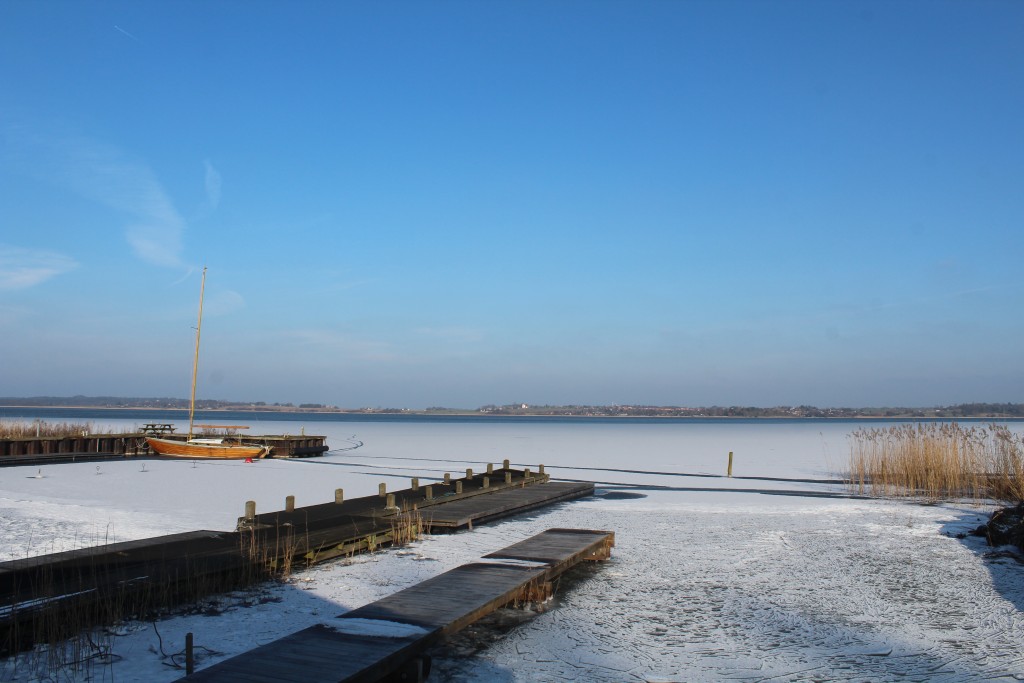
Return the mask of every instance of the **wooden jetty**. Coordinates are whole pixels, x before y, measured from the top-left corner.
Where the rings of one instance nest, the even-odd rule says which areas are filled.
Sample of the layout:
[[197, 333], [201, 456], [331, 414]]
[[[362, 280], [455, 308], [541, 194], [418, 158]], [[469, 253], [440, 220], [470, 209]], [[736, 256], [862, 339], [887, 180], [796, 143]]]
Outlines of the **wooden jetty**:
[[[186, 440], [186, 434], [175, 434], [169, 430], [157, 432], [145, 426], [137, 433], [113, 434], [85, 434], [72, 436], [35, 437], [11, 439], [0, 439], [0, 465], [38, 465], [89, 460], [117, 459], [129, 457], [154, 455], [145, 440], [145, 436], [160, 432], [163, 438]], [[320, 456], [329, 450], [325, 436], [301, 435], [263, 435], [244, 438], [270, 446], [271, 450], [267, 457], [286, 458], [300, 458]]]
[[[485, 473], [466, 472], [466, 476], [421, 486], [415, 478], [410, 488], [388, 493], [382, 483], [378, 495], [345, 500], [342, 489], [336, 490], [334, 502], [297, 507], [289, 495], [284, 510], [256, 515], [254, 504], [248, 505], [235, 531], [198, 531], [63, 552], [0, 563], [0, 655], [31, 645], [41, 633], [74, 632], [91, 625], [131, 614], [192, 602], [210, 594], [247, 585], [295, 568], [408, 540], [431, 527], [447, 530], [462, 528], [593, 493], [593, 484], [551, 482], [545, 473], [509, 469], [507, 461], [499, 471], [488, 465]], [[122, 614], [110, 613], [115, 606]]]
[[[614, 544], [614, 532], [572, 529], [551, 529], [484, 557], [492, 562], [478, 562], [459, 567], [377, 601], [344, 614], [326, 624], [314, 626], [229, 659], [189, 676], [190, 681], [244, 682], [367, 683], [398, 674], [403, 680], [423, 681], [425, 677], [422, 655], [428, 647], [505, 605], [532, 601], [551, 595], [551, 581], [580, 562], [607, 559]], [[379, 635], [366, 635], [366, 624], [379, 625]], [[396, 634], [395, 624], [416, 629], [399, 629]]]

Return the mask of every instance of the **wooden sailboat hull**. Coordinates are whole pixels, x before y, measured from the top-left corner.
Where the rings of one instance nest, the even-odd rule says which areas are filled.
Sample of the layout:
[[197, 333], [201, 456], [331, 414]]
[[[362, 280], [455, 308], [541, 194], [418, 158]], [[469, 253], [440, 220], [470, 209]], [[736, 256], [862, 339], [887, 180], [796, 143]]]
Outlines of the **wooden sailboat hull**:
[[146, 437], [147, 442], [152, 450], [160, 456], [199, 459], [233, 459], [262, 458], [266, 456], [269, 450], [266, 446], [233, 445], [201, 444], [175, 440]]

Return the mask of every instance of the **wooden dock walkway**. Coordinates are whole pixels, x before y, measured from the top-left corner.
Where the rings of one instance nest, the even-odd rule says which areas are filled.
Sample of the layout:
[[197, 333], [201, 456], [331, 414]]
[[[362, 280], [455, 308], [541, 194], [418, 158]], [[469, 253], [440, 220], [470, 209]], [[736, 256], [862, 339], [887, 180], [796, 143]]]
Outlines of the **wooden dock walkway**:
[[[593, 484], [549, 482], [547, 475], [488, 466], [489, 472], [422, 486], [414, 480], [410, 489], [346, 500], [336, 491], [337, 501], [243, 517], [235, 531], [197, 531], [94, 547], [0, 563], [0, 656], [30, 645], [40, 623], [71, 632], [110, 618], [110, 605], [119, 605], [128, 614], [193, 602], [207, 595], [247, 585], [287, 570], [404, 541], [430, 528], [449, 530], [464, 528], [546, 505], [593, 494]], [[66, 615], [72, 614], [82, 623], [74, 622]]]
[[[328, 623], [314, 626], [234, 657], [189, 676], [190, 681], [252, 682], [367, 683], [404, 671], [408, 680], [423, 681], [422, 665], [416, 661], [428, 647], [503, 606], [517, 602], [535, 600], [537, 595], [550, 595], [550, 581], [580, 562], [607, 559], [614, 544], [614, 532], [570, 529], [552, 529], [484, 557], [493, 561], [466, 564], [375, 602], [346, 613]], [[377, 625], [376, 635], [367, 635], [367, 626]]]
[[[48, 436], [17, 438], [0, 438], [0, 466], [47, 464], [80, 460], [86, 454], [94, 459], [104, 459], [154, 456], [144, 437], [153, 434], [153, 430], [119, 434], [83, 434], [75, 436]], [[301, 435], [263, 435], [248, 437], [252, 441], [270, 446], [269, 458], [303, 458], [321, 456], [329, 450], [325, 436], [299, 434]], [[164, 438], [187, 440], [187, 434], [162, 433]]]

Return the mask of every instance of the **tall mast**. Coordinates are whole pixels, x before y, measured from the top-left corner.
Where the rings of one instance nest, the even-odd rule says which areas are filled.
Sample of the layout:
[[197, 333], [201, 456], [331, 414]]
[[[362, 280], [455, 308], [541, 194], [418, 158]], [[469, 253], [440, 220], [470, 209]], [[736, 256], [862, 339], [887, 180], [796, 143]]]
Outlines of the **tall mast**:
[[196, 330], [194, 361], [192, 377], [191, 393], [189, 415], [189, 423], [188, 440], [191, 441], [193, 433], [194, 410], [199, 353], [204, 292], [205, 288], [205, 280], [207, 268], [204, 265], [202, 276], [198, 318]]

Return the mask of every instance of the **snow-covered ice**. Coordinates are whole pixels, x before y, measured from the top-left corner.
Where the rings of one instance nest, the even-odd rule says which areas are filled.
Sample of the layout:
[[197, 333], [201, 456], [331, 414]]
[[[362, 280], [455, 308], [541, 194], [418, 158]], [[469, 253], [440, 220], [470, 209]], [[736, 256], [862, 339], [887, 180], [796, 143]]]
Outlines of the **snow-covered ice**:
[[[34, 669], [27, 658], [0, 663], [0, 680], [178, 680], [185, 633], [194, 632], [200, 668], [319, 622], [338, 629], [343, 613], [552, 527], [607, 528], [617, 535], [611, 560], [575, 570], [562, 581], [551, 604], [541, 611], [505, 610], [457, 637], [436, 654], [433, 679], [462, 681], [941, 680], [1024, 679], [1022, 568], [1014, 554], [959, 535], [982, 522], [991, 508], [966, 504], [933, 505], [847, 498], [841, 484], [722, 479], [728, 451], [734, 451], [736, 475], [827, 480], [844, 467], [850, 423], [400, 423], [316, 423], [305, 431], [327, 434], [332, 447], [355, 435], [364, 446], [316, 460], [211, 463], [131, 461], [61, 465], [25, 468], [0, 468], [0, 557], [6, 559], [99, 543], [198, 529], [231, 529], [249, 498], [262, 510], [280, 509], [289, 493], [302, 505], [333, 500], [333, 489], [344, 486], [346, 497], [373, 494], [381, 480], [398, 489], [413, 475], [423, 479], [507, 459], [530, 466], [544, 463], [552, 476], [600, 481], [599, 495], [454, 535], [429, 536], [409, 546], [317, 566], [277, 583], [216, 597], [198, 609], [150, 623], [128, 623], [94, 637], [109, 652], [73, 670]], [[260, 424], [264, 432], [298, 432], [296, 422]], [[780, 491], [823, 494], [827, 497], [779, 495]]]

